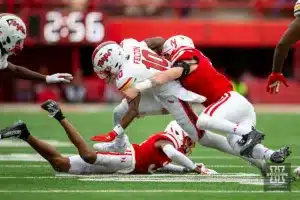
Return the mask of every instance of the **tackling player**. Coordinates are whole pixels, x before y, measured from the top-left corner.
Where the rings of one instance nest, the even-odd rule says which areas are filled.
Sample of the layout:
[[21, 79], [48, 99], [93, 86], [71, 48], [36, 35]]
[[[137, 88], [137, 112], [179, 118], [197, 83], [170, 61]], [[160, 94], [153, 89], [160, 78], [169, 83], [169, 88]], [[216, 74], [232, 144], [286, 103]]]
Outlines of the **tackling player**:
[[271, 94], [275, 93], [275, 94], [279, 92], [279, 88], [281, 83], [283, 83], [287, 88], [288, 86], [287, 82], [286, 80], [282, 73], [282, 69], [285, 61], [288, 55], [288, 53], [293, 44], [295, 44], [299, 39], [300, 41], [300, 0], [298, 0], [295, 5], [294, 8], [294, 14], [295, 18], [290, 24], [288, 28], [283, 35], [277, 44], [274, 54], [273, 59], [272, 73], [270, 75], [268, 79], [267, 88], [267, 92], [271, 93]]
[[[113, 173], [132, 173], [143, 174], [152, 173], [158, 170], [173, 172], [185, 172], [189, 171], [201, 174], [216, 174], [215, 171], [205, 168], [203, 164], [197, 165], [184, 155], [188, 154], [195, 145], [176, 123], [168, 126], [164, 132], [160, 132], [150, 136], [147, 140], [140, 144], [132, 144], [131, 148], [124, 153], [102, 152], [96, 152], [88, 147], [86, 143], [79, 133], [64, 116], [58, 104], [50, 99], [42, 105], [43, 109], [49, 112], [50, 116], [54, 117], [61, 124], [70, 140], [78, 150], [79, 155], [68, 157], [64, 157], [51, 146], [39, 139], [31, 135], [25, 124], [21, 121], [6, 129], [0, 131], [0, 140], [5, 138], [16, 137], [25, 141], [41, 155], [45, 159], [49, 162], [55, 171], [76, 174], [90, 174]], [[172, 160], [181, 166], [170, 164]]]
[[[101, 79], [105, 79], [109, 82], [116, 80], [117, 87], [128, 97], [132, 97], [130, 93], [132, 88], [131, 85], [145, 87], [145, 82], [159, 72], [168, 70], [170, 63], [150, 50], [146, 42], [138, 42], [132, 39], [128, 39], [121, 43], [122, 48], [114, 42], [105, 42], [99, 45], [95, 50], [92, 57], [95, 71]], [[162, 109], [166, 110], [173, 115], [178, 123], [189, 135], [195, 142], [203, 136], [204, 132], [199, 129], [196, 125], [198, 118], [190, 106], [187, 102], [197, 102], [203, 103], [206, 98], [194, 92], [188, 91], [177, 81], [172, 81], [165, 84], [160, 84], [159, 86], [146, 91], [143, 89], [142, 99], [141, 103], [145, 101], [145, 107], [140, 105], [139, 110], [142, 114], [145, 108], [148, 114], [151, 111], [158, 111], [161, 113]], [[216, 130], [221, 131], [225, 128], [221, 126], [227, 126], [227, 133], [245, 135], [250, 137], [239, 138], [237, 142], [242, 141], [238, 145], [243, 146], [244, 152], [250, 149], [261, 140], [262, 134], [253, 129], [249, 124], [236, 124], [222, 118], [217, 121], [222, 123], [218, 126], [214, 126]], [[121, 136], [125, 129], [118, 124], [109, 134], [95, 137], [93, 138], [95, 141], [110, 142], [114, 140], [117, 136]], [[210, 118], [210, 116], [206, 116], [205, 121], [214, 124], [216, 120]], [[127, 110], [127, 102], [122, 100], [121, 108]], [[134, 90], [134, 95], [137, 95], [138, 90]], [[204, 126], [200, 129], [206, 129]]]
[[228, 134], [228, 141], [232, 148], [243, 156], [259, 159], [270, 159], [274, 162], [282, 162], [290, 153], [288, 148], [282, 148], [278, 153], [259, 144], [263, 138], [263, 134], [257, 131], [249, 132], [256, 124], [256, 117], [253, 106], [242, 96], [233, 91], [231, 84], [227, 78], [215, 70], [210, 60], [199, 51], [195, 49], [193, 42], [190, 38], [183, 36], [173, 36], [164, 43], [162, 50], [162, 54], [169, 58], [173, 67], [167, 70], [162, 71], [156, 74], [151, 78], [138, 83], [129, 88], [127, 92], [128, 97], [133, 98], [139, 92], [145, 91], [149, 88], [155, 87], [163, 85], [169, 81], [175, 80], [179, 80], [186, 89], [203, 96], [207, 98], [203, 105], [206, 107], [204, 111], [199, 117], [197, 121], [197, 127], [203, 129], [214, 130], [221, 131], [225, 133], [235, 133], [233, 134]]
[[26, 39], [26, 27], [24, 23], [20, 18], [15, 15], [7, 13], [3, 13], [5, 14], [0, 14], [0, 70], [8, 71], [13, 74], [16, 78], [32, 80], [44, 81], [47, 83], [56, 83], [63, 82], [68, 83], [73, 79], [72, 75], [67, 73], [60, 73], [52, 75], [46, 76], [30, 70], [20, 66], [15, 65], [7, 61], [8, 57], [11, 55], [20, 53], [23, 48], [25, 37]]

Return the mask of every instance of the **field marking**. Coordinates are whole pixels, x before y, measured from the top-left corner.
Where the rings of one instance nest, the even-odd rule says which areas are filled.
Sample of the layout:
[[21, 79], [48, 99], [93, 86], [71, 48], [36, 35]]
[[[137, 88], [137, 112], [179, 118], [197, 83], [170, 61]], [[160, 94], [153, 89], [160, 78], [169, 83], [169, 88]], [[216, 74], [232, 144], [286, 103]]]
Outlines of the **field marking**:
[[263, 194], [270, 193], [300, 193], [300, 190], [294, 190], [290, 192], [286, 191], [270, 191], [266, 192], [261, 190], [251, 190], [247, 191], [245, 190], [241, 191], [235, 190], [0, 190], [0, 193], [223, 193], [230, 193], [228, 194], [237, 193], [265, 193]]
[[[47, 168], [51, 168], [51, 166], [45, 163], [45, 164], [38, 165], [34, 164], [4, 164], [0, 162], [0, 167], [3, 168], [35, 168], [40, 168], [42, 167]], [[248, 165], [205, 165], [206, 167], [211, 168], [251, 168], [254, 166]], [[290, 167], [295, 168], [300, 166], [300, 165], [293, 165]]]
[[238, 177], [236, 178], [245, 177], [254, 177], [252, 178], [262, 177], [258, 174], [242, 173], [222, 173], [215, 175], [208, 175], [188, 174], [167, 174], [163, 173], [157, 174], [146, 174], [142, 175], [128, 174], [107, 174], [87, 175], [79, 175], [63, 173], [56, 173], [55, 176], [26, 176], [22, 177], [18, 176], [0, 176], [0, 179], [48, 179], [69, 178], [113, 178], [115, 179], [122, 178], [126, 177], [131, 179], [132, 178], [162, 178], [170, 177], [173, 178], [203, 178], [207, 177], [214, 178], [212, 177], [219, 178], [229, 178]]
[[[15, 147], [28, 147], [32, 148], [26, 142], [19, 140], [1, 140], [0, 143], [0, 148]], [[66, 141], [50, 140], [42, 140], [45, 142], [51, 145], [51, 146], [58, 147], [72, 147], [75, 146], [71, 143]]]
[[[37, 161], [42, 162], [40, 161], [45, 162], [47, 161], [38, 154], [31, 154], [17, 153], [13, 153], [11, 154], [0, 154], [0, 161], [31, 161], [35, 162]], [[229, 156], [192, 156], [189, 158], [196, 160], [237, 160], [241, 159], [239, 157]], [[300, 156], [293, 156], [289, 157], [289, 160], [296, 160], [300, 159]], [[67, 156], [67, 157], [76, 155], [78, 154], [63, 154], [63, 156]]]

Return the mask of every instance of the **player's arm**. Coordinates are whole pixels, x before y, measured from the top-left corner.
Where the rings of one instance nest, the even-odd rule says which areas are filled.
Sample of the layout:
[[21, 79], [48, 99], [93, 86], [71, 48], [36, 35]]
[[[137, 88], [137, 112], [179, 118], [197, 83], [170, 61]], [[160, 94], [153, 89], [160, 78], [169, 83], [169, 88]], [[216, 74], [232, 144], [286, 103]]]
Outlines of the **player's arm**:
[[149, 48], [159, 54], [161, 53], [162, 47], [165, 41], [166, 40], [162, 37], [151, 37], [153, 38], [148, 38], [144, 40], [144, 41], [148, 47]]
[[[278, 43], [277, 44], [274, 55], [273, 59], [273, 63], [272, 72], [277, 73], [281, 73], [282, 71], [283, 66], [289, 51], [289, 50], [293, 44], [295, 44], [299, 39], [300, 41], [300, 16], [296, 16], [296, 17], [285, 32]], [[298, 12], [300, 13], [300, 9]]]
[[60, 74], [49, 75], [47, 76], [33, 71], [21, 66], [15, 65], [9, 62], [7, 67], [6, 70], [10, 71], [16, 77], [22, 79], [31, 80], [44, 81], [48, 83], [55, 83], [62, 82], [69, 83], [73, 78], [71, 74], [64, 73]]
[[186, 173], [192, 171], [182, 166], [177, 165], [170, 163], [164, 166], [165, 167], [160, 168], [157, 170], [158, 172], [171, 173]]
[[288, 55], [289, 50], [293, 44], [295, 44], [299, 39], [300, 41], [300, 2], [298, 1], [295, 6], [294, 9], [294, 14], [296, 18], [295, 18], [284, 33], [279, 42], [277, 43], [274, 54], [273, 59], [272, 73], [270, 75], [268, 79], [267, 88], [267, 92], [271, 93], [271, 94], [279, 92], [279, 88], [281, 83], [282, 83], [287, 87], [288, 87], [287, 80], [286, 82], [285, 78], [282, 73], [282, 69], [285, 61]]
[[171, 160], [184, 167], [190, 170], [194, 171], [198, 173], [201, 173], [201, 168], [199, 167], [192, 161], [186, 156], [175, 148], [173, 144], [169, 141], [165, 140], [160, 140], [155, 143], [155, 147], [161, 149]]
[[184, 77], [193, 71], [197, 68], [197, 65], [190, 65], [184, 62], [177, 62], [179, 63], [175, 63], [173, 67], [167, 70], [156, 73], [152, 78], [148, 79], [145, 80], [136, 84], [135, 85], [134, 87], [136, 90], [141, 92], [150, 88], [157, 87], [155, 86], [160, 86], [171, 81], [176, 80], [177, 80]]
[[128, 109], [127, 111], [121, 120], [120, 124], [124, 130], [125, 129], [126, 129], [134, 119], [138, 116], [139, 110], [138, 111], [140, 100], [141, 95], [139, 92], [136, 97], [133, 99], [131, 99], [127, 98], [128, 105]]

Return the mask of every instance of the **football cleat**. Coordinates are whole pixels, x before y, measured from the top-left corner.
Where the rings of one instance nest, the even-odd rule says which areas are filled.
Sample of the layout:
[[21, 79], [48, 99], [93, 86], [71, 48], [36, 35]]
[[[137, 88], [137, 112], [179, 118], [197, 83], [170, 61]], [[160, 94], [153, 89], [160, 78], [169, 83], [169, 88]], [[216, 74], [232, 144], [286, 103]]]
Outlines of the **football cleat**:
[[261, 143], [261, 142], [264, 138], [264, 134], [258, 131], [253, 128], [252, 127], [252, 131], [245, 135], [247, 136], [242, 138], [245, 139], [245, 143], [244, 143], [240, 152], [240, 155], [243, 156], [250, 158], [252, 158], [252, 155], [253, 149], [257, 144]]
[[276, 163], [283, 163], [288, 156], [292, 153], [289, 149], [289, 147], [284, 147], [282, 148], [281, 148], [273, 153], [270, 158], [271, 162]]
[[49, 112], [49, 116], [51, 117], [55, 117], [55, 115], [59, 113], [60, 111], [61, 113], [61, 110], [58, 104], [56, 104], [58, 103], [52, 100], [48, 100], [42, 104], [41, 107], [48, 112]]
[[125, 152], [126, 149], [130, 147], [130, 143], [127, 135], [123, 135], [125, 136], [121, 138], [117, 138], [114, 142], [111, 142], [97, 143], [93, 145], [94, 149], [100, 152], [121, 152], [121, 153]]
[[0, 130], [0, 139], [3, 139], [13, 137], [21, 139], [26, 140], [30, 134], [25, 123], [23, 121], [19, 120], [19, 121], [15, 123], [11, 126], [4, 129]]

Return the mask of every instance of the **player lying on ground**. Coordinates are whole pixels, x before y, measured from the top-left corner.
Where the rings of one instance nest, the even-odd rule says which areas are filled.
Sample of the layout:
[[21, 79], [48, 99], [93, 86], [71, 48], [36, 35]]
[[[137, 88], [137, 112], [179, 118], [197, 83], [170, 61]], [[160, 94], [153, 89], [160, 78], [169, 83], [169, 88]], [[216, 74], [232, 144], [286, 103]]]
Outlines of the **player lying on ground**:
[[10, 72], [17, 78], [32, 80], [44, 81], [47, 83], [57, 83], [62, 82], [69, 83], [73, 78], [71, 74], [65, 73], [60, 74], [60, 73], [52, 75], [46, 76], [30, 70], [20, 66], [15, 65], [11, 63], [7, 60], [10, 55], [17, 54], [21, 52], [23, 48], [24, 42], [26, 38], [26, 27], [24, 23], [20, 18], [15, 15], [7, 13], [0, 14], [0, 33], [1, 31], [0, 38], [0, 70], [4, 70]]
[[[49, 100], [42, 105], [42, 108], [49, 112], [50, 116], [55, 117], [65, 130], [66, 135], [78, 150], [79, 155], [68, 157], [64, 157], [50, 145], [39, 139], [31, 135], [25, 124], [21, 120], [12, 126], [0, 131], [0, 140], [5, 138], [16, 137], [25, 141], [45, 159], [50, 163], [55, 171], [76, 174], [90, 174], [113, 173], [152, 173], [159, 169], [172, 172], [185, 172], [189, 171], [201, 174], [214, 174], [217, 172], [205, 168], [203, 164], [197, 165], [184, 155], [188, 154], [195, 145], [188, 136], [175, 126], [168, 127], [167, 131], [154, 134], [141, 144], [132, 144], [131, 148], [124, 153], [102, 152], [96, 152], [89, 147], [80, 134], [64, 116], [58, 104], [51, 100]], [[170, 164], [172, 160], [181, 166]]]
[[[217, 116], [213, 121], [209, 116], [204, 116], [205, 122], [210, 122], [209, 125], [218, 130], [226, 131], [230, 132], [243, 134], [247, 133], [256, 122], [254, 110], [250, 103], [233, 92], [230, 82], [222, 75], [217, 73], [212, 66], [206, 66], [206, 64], [209, 64], [206, 57], [203, 57], [206, 73], [210, 73], [216, 77], [219, 81], [214, 85], [214, 79], [210, 80], [210, 84], [202, 85], [202, 88], [207, 87], [216, 86], [217, 90], [213, 88], [206, 90], [208, 98], [208, 102], [204, 102], [208, 108], [210, 113], [221, 113], [221, 116]], [[143, 56], [158, 60], [162, 63], [166, 61], [151, 52], [151, 56], [145, 55], [145, 51], [140, 51], [142, 48], [138, 42], [131, 39], [129, 46], [125, 41], [122, 45], [125, 52], [132, 49], [133, 53], [128, 56], [134, 63], [144, 63], [149, 64], [146, 66], [138, 66], [136, 69], [132, 63], [129, 68], [126, 62], [122, 67], [122, 59], [117, 63], [118, 69], [114, 68], [107, 70], [106, 65], [115, 66], [113, 58], [120, 54], [114, 52], [112, 45], [108, 46], [99, 45], [94, 52], [93, 56], [95, 70], [102, 75], [106, 75], [101, 78], [115, 78], [119, 72], [119, 76], [116, 78], [117, 83], [124, 79], [130, 81], [125, 81], [126, 85], [120, 89], [125, 89], [125, 95], [131, 85], [138, 85], [139, 83], [134, 83], [138, 80], [134, 73], [145, 68], [150, 65]], [[231, 134], [229, 139], [231, 147], [228, 144], [227, 140], [222, 136], [206, 131], [207, 135], [206, 137], [203, 131], [199, 138], [200, 143], [213, 148], [235, 155], [239, 155], [241, 148], [245, 142], [242, 137], [236, 134]], [[123, 131], [119, 124], [126, 116], [125, 112], [129, 111], [127, 101], [123, 100], [121, 104], [114, 110], [114, 118], [116, 125], [113, 131], [106, 135], [95, 136], [92, 140], [104, 142], [112, 141], [118, 134], [117, 141], [123, 141], [118, 137], [123, 138]], [[249, 147], [255, 147], [254, 153], [245, 156], [252, 156], [257, 159], [272, 159], [273, 162], [283, 162], [289, 153], [288, 148], [284, 148], [278, 153], [261, 145], [256, 145], [249, 144]], [[182, 101], [176, 105], [177, 100], [165, 98], [167, 101], [164, 107], [179, 117], [183, 117], [177, 113], [183, 105], [192, 113], [190, 107]], [[160, 107], [155, 105], [157, 97], [153, 99], [145, 104], [141, 103], [139, 107], [139, 113], [146, 114], [150, 114], [142, 112], [143, 106], [149, 106], [149, 113], [153, 108]], [[191, 131], [196, 126], [197, 116], [194, 114], [187, 116], [187, 122], [193, 121], [196, 123], [187, 123]], [[227, 118], [231, 119], [229, 114], [224, 116], [224, 114], [229, 113], [234, 114], [235, 123], [221, 119]], [[261, 169], [263, 165], [263, 161], [254, 164]], [[107, 49], [110, 49], [110, 56], [104, 59]], [[239, 100], [240, 105], [237, 109], [232, 105], [237, 105], [235, 99]], [[123, 143], [120, 142], [114, 149], [121, 148]], [[227, 96], [223, 96], [224, 89], [228, 92]], [[132, 74], [128, 72], [130, 69], [134, 71]], [[153, 65], [152, 66], [157, 68], [161, 65]], [[143, 90], [142, 98], [146, 96]], [[145, 76], [139, 80], [146, 80]], [[146, 71], [142, 74], [149, 75]], [[196, 81], [195, 86], [200, 85]], [[211, 128], [206, 124], [205, 128]], [[223, 87], [219, 84], [221, 80]], [[191, 136], [195, 134], [188, 132]], [[231, 98], [229, 93], [233, 93]], [[113, 149], [110, 144], [109, 149]], [[129, 76], [127, 75], [133, 75], [133, 78]], [[196, 79], [206, 81], [200, 78]], [[231, 109], [235, 111], [227, 111]], [[174, 104], [174, 107], [169, 107]], [[238, 111], [238, 108], [243, 109]], [[197, 128], [203, 128], [201, 126]]]
[[[165, 110], [173, 116], [181, 127], [188, 133], [191, 138], [195, 141], [202, 137], [205, 132], [200, 130], [211, 128], [229, 133], [240, 137], [235, 137], [234, 145], [238, 146], [234, 151], [242, 151], [247, 152], [251, 150], [255, 144], [259, 143], [262, 138], [262, 134], [251, 127], [253, 125], [231, 122], [224, 118], [216, 119], [212, 119], [210, 115], [205, 116], [204, 121], [211, 126], [197, 126], [198, 117], [193, 111], [188, 102], [196, 102], [205, 103], [206, 98], [193, 92], [187, 90], [177, 81], [171, 81], [167, 83], [143, 92], [142, 95], [141, 105], [139, 107], [139, 113], [145, 113], [149, 114], [154, 111], [160, 111]], [[128, 92], [133, 85], [143, 85], [144, 80], [148, 80], [156, 74], [161, 71], [167, 70], [169, 66], [169, 62], [152, 51], [145, 42], [139, 42], [133, 39], [127, 39], [122, 42], [121, 46], [113, 42], [106, 42], [99, 45], [95, 50], [92, 56], [93, 63], [95, 71], [101, 79], [105, 79], [109, 82], [116, 81], [116, 84], [120, 91], [127, 96], [132, 97]], [[117, 135], [122, 135], [124, 128], [119, 123], [109, 134], [97, 137], [97, 141], [106, 142], [113, 141]], [[224, 88], [227, 90], [232, 89], [230, 84], [215, 92], [224, 92]], [[127, 110], [127, 101], [122, 101], [121, 106]], [[222, 95], [218, 97], [226, 100], [228, 98]], [[139, 92], [136, 90], [134, 96]], [[246, 153], [242, 155], [249, 156]], [[219, 102], [214, 102], [218, 105]], [[218, 99], [212, 99], [217, 101]], [[212, 110], [216, 110], [214, 107]], [[215, 125], [217, 121], [218, 125]]]
[[300, 0], [298, 0], [295, 5], [294, 8], [294, 14], [295, 18], [291, 23], [277, 44], [275, 50], [273, 58], [273, 61], [272, 72], [269, 77], [267, 85], [267, 92], [270, 92], [271, 94], [279, 92], [279, 88], [281, 83], [288, 87], [287, 80], [286, 82], [285, 78], [282, 73], [283, 66], [286, 59], [288, 55], [288, 53], [293, 44], [295, 44], [299, 39], [300, 41]]

